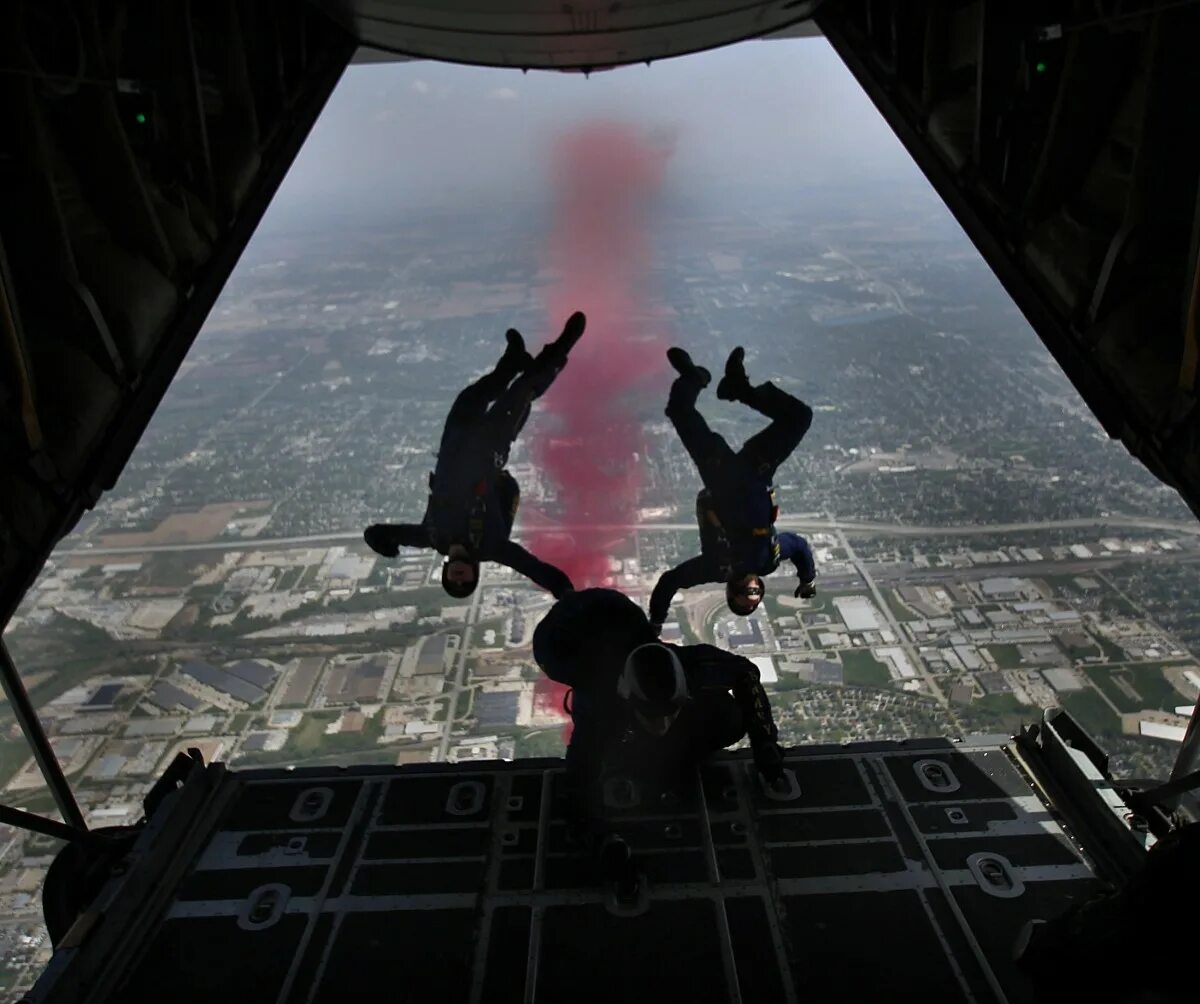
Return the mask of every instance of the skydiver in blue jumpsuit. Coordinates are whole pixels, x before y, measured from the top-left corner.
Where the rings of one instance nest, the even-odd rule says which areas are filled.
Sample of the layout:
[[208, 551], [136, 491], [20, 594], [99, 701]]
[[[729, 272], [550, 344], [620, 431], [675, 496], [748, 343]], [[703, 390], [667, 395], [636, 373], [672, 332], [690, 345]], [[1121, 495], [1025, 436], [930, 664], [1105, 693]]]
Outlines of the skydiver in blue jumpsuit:
[[811, 426], [812, 410], [806, 404], [768, 382], [752, 387], [744, 370], [744, 350], [740, 346], [732, 351], [717, 390], [718, 399], [742, 402], [772, 420], [768, 426], [747, 440], [736, 453], [719, 433], [713, 432], [695, 407], [700, 392], [711, 380], [708, 370], [695, 365], [683, 348], [668, 349], [668, 359], [679, 375], [672, 385], [666, 412], [697, 467], [704, 487], [696, 503], [701, 537], [701, 553], [663, 574], [652, 593], [649, 609], [652, 624], [661, 628], [677, 590], [711, 582], [725, 582], [727, 602], [731, 611], [747, 617], [759, 606], [765, 591], [761, 577], [775, 570], [783, 559], [793, 561], [800, 582], [794, 595], [807, 598], [815, 595], [815, 564], [809, 543], [799, 534], [775, 531], [774, 524], [778, 511], [773, 499], [772, 480], [779, 465], [790, 455]]
[[578, 311], [568, 319], [561, 335], [532, 358], [525, 348], [521, 334], [512, 328], [506, 333], [507, 348], [493, 370], [461, 391], [447, 415], [434, 472], [430, 476], [430, 496], [420, 524], [375, 524], [365, 529], [364, 540], [378, 554], [395, 558], [400, 547], [432, 548], [447, 558], [442, 570], [442, 588], [459, 599], [470, 595], [478, 584], [480, 562], [488, 559], [507, 566], [559, 597], [573, 588], [565, 572], [540, 560], [509, 538], [519, 502], [519, 487], [505, 467], [512, 444], [530, 414], [532, 402], [547, 390], [566, 363], [569, 351], [583, 334], [586, 318]]

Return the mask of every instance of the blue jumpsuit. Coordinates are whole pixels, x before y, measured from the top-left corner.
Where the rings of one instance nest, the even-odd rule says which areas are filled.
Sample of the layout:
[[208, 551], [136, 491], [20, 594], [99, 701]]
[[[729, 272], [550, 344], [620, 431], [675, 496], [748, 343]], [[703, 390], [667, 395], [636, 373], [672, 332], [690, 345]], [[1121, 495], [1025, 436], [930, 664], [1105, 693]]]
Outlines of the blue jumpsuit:
[[701, 553], [663, 574], [653, 590], [650, 602], [650, 620], [657, 625], [665, 621], [673, 596], [678, 590], [705, 583], [725, 582], [732, 575], [765, 575], [775, 570], [782, 560], [792, 560], [801, 583], [809, 583], [816, 577], [811, 547], [802, 535], [775, 532], [771, 483], [778, 466], [790, 455], [811, 426], [812, 410], [801, 401], [768, 382], [753, 388], [745, 403], [772, 420], [768, 426], [747, 440], [736, 453], [719, 433], [713, 431], [695, 407], [701, 386], [696, 380], [681, 375], [672, 385], [666, 412], [696, 466], [709, 497], [709, 506], [719, 521], [726, 542], [720, 545], [716, 527], [701, 528]]

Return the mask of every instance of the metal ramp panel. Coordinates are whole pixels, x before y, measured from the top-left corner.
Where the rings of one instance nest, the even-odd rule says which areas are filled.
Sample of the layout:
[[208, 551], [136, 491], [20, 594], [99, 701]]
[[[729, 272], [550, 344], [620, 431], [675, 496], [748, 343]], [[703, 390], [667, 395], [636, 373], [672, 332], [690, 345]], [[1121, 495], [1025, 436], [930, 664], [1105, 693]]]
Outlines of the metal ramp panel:
[[339, 1002], [381, 999], [497, 1002], [638, 1000], [741, 1001], [821, 1000], [1028, 1001], [1033, 992], [1011, 960], [1013, 942], [1026, 919], [1054, 916], [1102, 888], [1092, 866], [1004, 742], [928, 741], [794, 749], [786, 755], [791, 789], [784, 795], [763, 789], [746, 753], [722, 754], [676, 791], [645, 805], [636, 793], [612, 813], [643, 864], [647, 880], [638, 904], [621, 904], [565, 832], [562, 760], [540, 760], [347, 769], [227, 771], [219, 765], [200, 767], [150, 822], [124, 875], [98, 900], [99, 927], [119, 923], [123, 907], [134, 920], [105, 961], [84, 981], [90, 937], [60, 948], [29, 1001], [118, 1000], [125, 1002]]

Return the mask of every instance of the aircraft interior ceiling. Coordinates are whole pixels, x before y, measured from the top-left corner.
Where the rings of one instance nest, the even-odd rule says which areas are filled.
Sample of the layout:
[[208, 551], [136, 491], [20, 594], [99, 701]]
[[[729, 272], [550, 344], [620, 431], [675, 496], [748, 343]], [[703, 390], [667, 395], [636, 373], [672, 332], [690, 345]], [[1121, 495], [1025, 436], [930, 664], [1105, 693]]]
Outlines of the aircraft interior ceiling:
[[425, 4], [362, 0], [219, 0], [164, 4], [146, 0], [13, 0], [0, 6], [0, 242], [0, 625], [7, 620], [55, 544], [114, 483], [316, 117], [359, 43], [411, 57], [551, 69], [592, 69], [675, 55], [764, 34], [805, 34], [814, 20], [876, 103], [1107, 430], [1200, 510], [1200, 423], [1196, 409], [1200, 141], [1191, 127], [1199, 73], [1200, 3], [1000, 2], [996, 0], [839, 0], [737, 4], [710, 0], [608, 4]]

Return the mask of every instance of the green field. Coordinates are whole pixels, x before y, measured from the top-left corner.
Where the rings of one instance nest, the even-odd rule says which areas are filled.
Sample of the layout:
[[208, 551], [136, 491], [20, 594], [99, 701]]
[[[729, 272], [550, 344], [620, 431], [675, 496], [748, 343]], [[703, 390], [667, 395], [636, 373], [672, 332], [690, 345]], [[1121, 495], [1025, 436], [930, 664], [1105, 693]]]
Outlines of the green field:
[[886, 687], [891, 684], [891, 677], [887, 667], [876, 660], [868, 650], [848, 650], [841, 653], [843, 669], [843, 681], [845, 685], [855, 686]]
[[769, 694], [779, 693], [804, 689], [811, 685], [800, 679], [795, 674], [789, 673], [787, 674], [781, 674], [776, 682], [764, 684], [764, 687]]
[[1039, 575], [1039, 579], [1051, 587], [1055, 593], [1070, 599], [1082, 595], [1082, 591], [1075, 583], [1076, 575]]
[[[23, 739], [0, 741], [0, 787], [6, 784], [17, 772], [32, 755], [30, 748]], [[18, 800], [18, 796], [11, 795], [9, 800]]]
[[1022, 667], [1018, 647], [1014, 644], [995, 644], [986, 646], [995, 659], [998, 669], [1015, 669]]
[[285, 570], [280, 576], [274, 587], [276, 591], [287, 591], [295, 588], [305, 571], [304, 566], [297, 566]]
[[515, 758], [543, 757], [563, 757], [565, 746], [561, 730], [556, 728], [537, 731], [517, 738], [515, 748]]
[[1020, 731], [1021, 726], [1035, 722], [1040, 718], [1038, 709], [1022, 704], [1013, 695], [1000, 693], [985, 696], [970, 703], [961, 711], [964, 727], [977, 732], [1002, 732], [1012, 735]]
[[1097, 642], [1093, 639], [1090, 643], [1083, 646], [1074, 646], [1065, 644], [1065, 636], [1061, 635], [1056, 638], [1059, 644], [1065, 651], [1069, 658], [1073, 660], [1079, 660], [1101, 656], [1102, 651]]
[[325, 735], [324, 728], [339, 717], [340, 711], [321, 711], [305, 714], [300, 725], [290, 731], [289, 738], [283, 749], [275, 752], [260, 752], [247, 754], [244, 763], [265, 764], [299, 762], [316, 758], [349, 754], [365, 754], [369, 760], [372, 753], [379, 762], [388, 761], [391, 755], [388, 749], [378, 744], [377, 739], [382, 733], [382, 713], [367, 719], [362, 732]]
[[[1105, 694], [1123, 714], [1144, 710], [1160, 710], [1173, 711], [1175, 707], [1188, 703], [1164, 677], [1162, 664], [1146, 664], [1118, 666], [1087, 666], [1084, 671], [1089, 680]], [[1131, 688], [1138, 696], [1137, 700], [1127, 692], [1126, 687]]]
[[890, 610], [895, 618], [900, 621], [909, 621], [921, 619], [921, 615], [907, 607], [899, 597], [894, 590], [885, 590], [883, 594]]
[[1102, 619], [1114, 618], [1133, 617], [1137, 616], [1137, 611], [1130, 602], [1119, 596], [1106, 595], [1100, 599], [1100, 614]]
[[1089, 734], [1096, 738], [1105, 735], [1120, 735], [1120, 720], [1100, 695], [1094, 689], [1089, 688], [1078, 691], [1058, 695], [1063, 706]]

